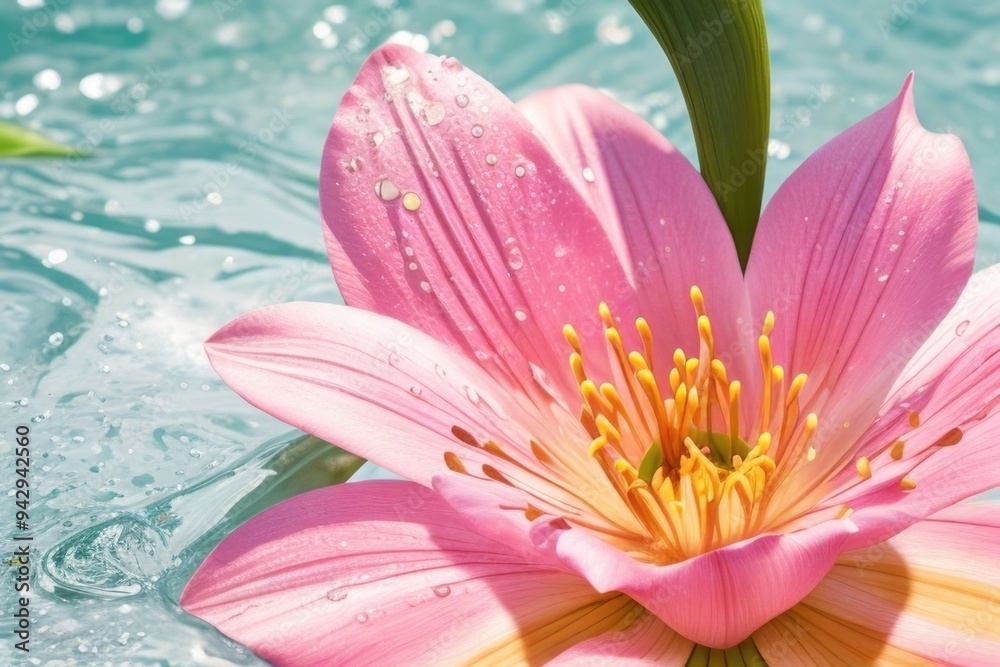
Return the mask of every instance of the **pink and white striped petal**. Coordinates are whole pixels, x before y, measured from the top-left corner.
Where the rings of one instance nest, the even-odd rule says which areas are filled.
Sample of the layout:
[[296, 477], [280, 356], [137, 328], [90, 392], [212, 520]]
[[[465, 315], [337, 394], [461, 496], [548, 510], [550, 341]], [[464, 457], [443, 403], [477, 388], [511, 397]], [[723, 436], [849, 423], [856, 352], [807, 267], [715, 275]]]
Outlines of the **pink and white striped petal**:
[[977, 210], [971, 170], [966, 153], [957, 137], [930, 133], [920, 126], [914, 110], [911, 76], [894, 102], [845, 131], [808, 158], [781, 186], [763, 213], [746, 274], [754, 317], [773, 310], [777, 323], [770, 339], [775, 363], [784, 365], [787, 378], [802, 372], [810, 376], [802, 395], [802, 412], [815, 411], [821, 423], [813, 442], [817, 455], [799, 484], [784, 484], [773, 503], [786, 505], [822, 477], [853, 463], [854, 445], [872, 421], [900, 371], [954, 305], [972, 270], [977, 224]]
[[542, 663], [580, 642], [628, 627], [642, 610], [622, 594], [598, 594], [579, 577], [529, 563], [517, 549], [482, 538], [428, 488], [402, 481], [372, 481], [323, 488], [283, 502], [250, 520], [225, 539], [199, 569], [181, 596], [181, 606], [279, 666], [378, 664], [465, 664], [481, 661], [487, 664]]
[[886, 542], [842, 554], [828, 576], [801, 603], [754, 634], [755, 643], [769, 664], [896, 665], [933, 664], [992, 667], [1000, 653], [1000, 563], [1000, 505], [981, 503], [959, 504], [911, 527]]
[[577, 644], [548, 663], [548, 667], [567, 667], [591, 665], [614, 665], [618, 667], [684, 667], [693, 650], [693, 642], [679, 635], [668, 627], [654, 615], [640, 609], [634, 622], [625, 629], [601, 635]]
[[569, 351], [561, 335], [563, 324], [599, 323], [596, 307], [604, 299], [627, 320], [637, 317], [634, 290], [589, 202], [581, 195], [530, 123], [500, 91], [453, 59], [429, 56], [399, 45], [386, 45], [373, 52], [339, 106], [324, 152], [320, 186], [320, 200], [331, 263], [346, 304], [395, 317], [459, 349], [513, 385], [548, 400], [550, 393], [575, 406], [578, 392], [566, 368]]

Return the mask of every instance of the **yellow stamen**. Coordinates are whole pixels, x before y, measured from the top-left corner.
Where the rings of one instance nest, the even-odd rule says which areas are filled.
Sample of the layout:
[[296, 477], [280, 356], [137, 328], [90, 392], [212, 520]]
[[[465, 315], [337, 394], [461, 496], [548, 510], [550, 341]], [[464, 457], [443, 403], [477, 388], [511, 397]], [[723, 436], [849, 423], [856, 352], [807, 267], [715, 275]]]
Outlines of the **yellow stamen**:
[[902, 459], [904, 453], [904, 449], [905, 443], [901, 440], [897, 440], [892, 446], [890, 451], [890, 455], [892, 459], [897, 461]]
[[915, 480], [908, 476], [901, 478], [900, 485], [901, 489], [906, 492], [914, 490], [918, 486]]
[[856, 467], [858, 474], [861, 478], [866, 480], [872, 477], [871, 468], [869, 459], [866, 457], [860, 457], [856, 462]]

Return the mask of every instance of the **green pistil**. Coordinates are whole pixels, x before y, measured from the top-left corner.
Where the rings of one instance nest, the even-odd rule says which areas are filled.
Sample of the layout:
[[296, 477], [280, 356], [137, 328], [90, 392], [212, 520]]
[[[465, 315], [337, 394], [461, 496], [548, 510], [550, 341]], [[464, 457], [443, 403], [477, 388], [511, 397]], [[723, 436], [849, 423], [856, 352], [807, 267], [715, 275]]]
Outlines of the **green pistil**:
[[714, 649], [696, 644], [686, 664], [686, 667], [767, 667], [768, 664], [757, 648], [752, 638], [748, 638], [736, 646], [728, 649]]

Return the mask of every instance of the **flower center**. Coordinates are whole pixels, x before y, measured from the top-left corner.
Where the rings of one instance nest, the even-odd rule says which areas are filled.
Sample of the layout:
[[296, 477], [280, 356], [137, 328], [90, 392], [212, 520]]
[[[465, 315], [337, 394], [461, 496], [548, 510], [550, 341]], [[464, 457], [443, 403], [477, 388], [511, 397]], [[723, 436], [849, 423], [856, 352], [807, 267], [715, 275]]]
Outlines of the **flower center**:
[[700, 288], [692, 287], [691, 297], [697, 317], [700, 347], [697, 357], [688, 358], [680, 348], [665, 365], [658, 357], [654, 366], [653, 334], [643, 317], [635, 322], [643, 350], [627, 352], [608, 305], [599, 305], [615, 381], [598, 384], [587, 375], [579, 337], [571, 324], [564, 325], [563, 334], [573, 350], [569, 362], [583, 398], [581, 421], [593, 439], [588, 450], [648, 534], [654, 561], [676, 562], [744, 539], [759, 532], [770, 493], [775, 485], [776, 451], [804, 452], [817, 427], [817, 416], [811, 413], [799, 420], [798, 398], [807, 378], [802, 373], [786, 384], [783, 367], [773, 364], [769, 336], [774, 326], [774, 314], [768, 311], [758, 342], [762, 384], [759, 405], [751, 413], [741, 403], [741, 382], [729, 379], [725, 364], [715, 356], [713, 332]]

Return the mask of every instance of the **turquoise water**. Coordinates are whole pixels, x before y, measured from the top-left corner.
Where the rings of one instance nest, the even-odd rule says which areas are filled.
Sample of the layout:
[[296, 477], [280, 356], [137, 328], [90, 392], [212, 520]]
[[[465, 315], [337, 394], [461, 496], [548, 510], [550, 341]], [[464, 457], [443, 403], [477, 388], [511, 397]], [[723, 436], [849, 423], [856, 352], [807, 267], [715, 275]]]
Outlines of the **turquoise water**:
[[[515, 99], [544, 86], [576, 80], [606, 89], [640, 112], [690, 156], [695, 152], [682, 100], [657, 46], [624, 0], [494, 0], [490, 2], [281, 3], [246, 0], [131, 2], [22, 0], [0, 6], [0, 119], [15, 119], [93, 155], [87, 160], [41, 160], [0, 163], [0, 411], [0, 441], [9, 452], [16, 423], [30, 423], [33, 440], [31, 521], [36, 559], [31, 665], [253, 665], [261, 661], [176, 607], [178, 592], [214, 539], [258, 508], [318, 482], [315, 470], [335, 472], [347, 464], [336, 453], [307, 441], [288, 448], [299, 435], [238, 399], [216, 378], [201, 352], [201, 341], [229, 319], [256, 306], [294, 300], [338, 301], [323, 251], [316, 196], [319, 155], [335, 106], [367, 52], [390, 37], [458, 57]], [[1000, 5], [969, 0], [847, 1], [819, 9], [812, 2], [768, 1], [774, 98], [768, 194], [805, 156], [842, 129], [892, 99], [909, 70], [917, 70], [917, 110], [928, 129], [958, 133], [970, 152], [978, 183], [981, 211], [980, 266], [1000, 261]], [[0, 620], [0, 664], [9, 661], [11, 620]], [[4, 457], [3, 488], [13, 486], [13, 462]], [[9, 585], [0, 590], [4, 610], [11, 608]]]

